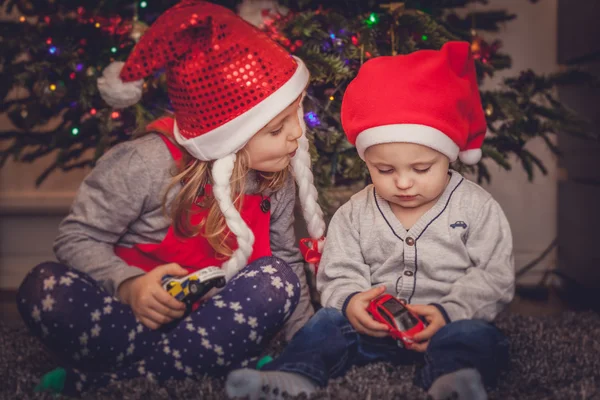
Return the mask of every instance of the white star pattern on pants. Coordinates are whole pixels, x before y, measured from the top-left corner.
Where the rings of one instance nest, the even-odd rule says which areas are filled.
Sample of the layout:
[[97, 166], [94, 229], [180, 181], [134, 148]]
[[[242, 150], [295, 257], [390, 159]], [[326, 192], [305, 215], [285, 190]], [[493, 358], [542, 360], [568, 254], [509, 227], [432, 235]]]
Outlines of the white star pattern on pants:
[[91, 320], [95, 322], [95, 321], [99, 321], [101, 317], [101, 313], [100, 310], [95, 310], [95, 311], [91, 313]]
[[230, 308], [235, 311], [239, 311], [243, 308], [242, 307], [239, 302], [230, 302]]
[[237, 323], [242, 324], [246, 322], [244, 315], [241, 313], [235, 313], [234, 319]]
[[257, 328], [258, 324], [257, 318], [255, 317], [248, 317], [248, 325], [249, 325], [253, 328]]
[[287, 282], [286, 283], [286, 291], [289, 298], [293, 297], [294, 293], [294, 287], [291, 283]]
[[277, 289], [281, 289], [284, 285], [281, 279], [281, 277], [277, 276], [275, 277], [271, 277], [271, 285], [277, 288]]
[[31, 315], [34, 320], [38, 322], [41, 321], [41, 317], [40, 319], [41, 314], [40, 309], [36, 306], [34, 306], [32, 311]]
[[64, 276], [60, 278], [59, 283], [61, 285], [69, 287], [70, 286], [73, 284], [73, 280], [72, 278], [67, 276]]
[[53, 309], [53, 305], [55, 304], [55, 300], [48, 294], [42, 301], [42, 307], [43, 311], [52, 311]]
[[253, 330], [250, 331], [249, 339], [253, 341], [257, 338], [257, 331]]
[[261, 269], [264, 273], [273, 274], [277, 272], [277, 268], [276, 270], [272, 265], [269, 265], [261, 267]]
[[87, 344], [88, 340], [89, 337], [87, 333], [83, 333], [79, 338], [79, 340], [80, 344], [84, 345]]
[[98, 337], [100, 333], [101, 329], [101, 327], [97, 324], [92, 328], [91, 332], [91, 336], [94, 337]]
[[221, 300], [216, 300], [218, 301], [214, 301], [216, 302], [214, 303], [216, 307], [222, 308], [226, 307], [226, 303], [225, 302]]
[[50, 277], [44, 280], [43, 283], [43, 289], [46, 290], [52, 290], [56, 284], [57, 283], [55, 278], [54, 276], [50, 276]]

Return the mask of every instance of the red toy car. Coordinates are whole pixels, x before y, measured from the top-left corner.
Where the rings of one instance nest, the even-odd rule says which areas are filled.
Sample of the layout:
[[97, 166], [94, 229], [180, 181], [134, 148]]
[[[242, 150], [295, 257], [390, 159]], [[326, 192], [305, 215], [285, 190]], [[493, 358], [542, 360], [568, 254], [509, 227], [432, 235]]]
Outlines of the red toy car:
[[390, 335], [394, 338], [402, 343], [405, 347], [410, 344], [414, 343], [413, 336], [424, 329], [425, 325], [420, 318], [406, 308], [402, 302], [390, 294], [384, 294], [372, 300], [366, 310], [373, 316], [373, 319], [390, 327]]

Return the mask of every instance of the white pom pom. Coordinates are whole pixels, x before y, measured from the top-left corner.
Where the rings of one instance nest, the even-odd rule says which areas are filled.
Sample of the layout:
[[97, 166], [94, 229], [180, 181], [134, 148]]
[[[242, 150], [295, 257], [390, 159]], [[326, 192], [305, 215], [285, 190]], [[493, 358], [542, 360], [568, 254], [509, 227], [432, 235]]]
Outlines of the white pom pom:
[[101, 97], [111, 106], [115, 108], [125, 108], [135, 104], [141, 99], [143, 87], [143, 79], [131, 82], [123, 82], [120, 78], [120, 73], [125, 63], [123, 62], [113, 62], [104, 69], [102, 77], [98, 78], [97, 83]]
[[471, 149], [469, 150], [461, 151], [459, 154], [459, 158], [464, 164], [471, 165], [477, 164], [480, 160], [482, 156], [482, 152], [481, 149]]

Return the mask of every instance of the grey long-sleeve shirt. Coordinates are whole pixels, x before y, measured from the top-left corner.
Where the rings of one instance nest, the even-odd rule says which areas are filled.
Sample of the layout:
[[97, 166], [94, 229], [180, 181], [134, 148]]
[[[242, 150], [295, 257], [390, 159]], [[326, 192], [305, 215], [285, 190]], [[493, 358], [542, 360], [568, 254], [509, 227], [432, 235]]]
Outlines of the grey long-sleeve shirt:
[[[54, 250], [57, 258], [60, 262], [86, 273], [99, 282], [112, 295], [124, 280], [145, 273], [141, 269], [127, 265], [124, 261], [114, 254], [114, 245], [130, 247], [142, 243], [160, 243], [164, 238], [171, 223], [170, 219], [165, 216], [161, 207], [164, 193], [175, 169], [175, 164], [169, 151], [162, 140], [155, 134], [149, 134], [138, 139], [119, 144], [105, 154], [81, 184], [70, 211], [59, 227], [59, 233], [54, 244]], [[273, 254], [288, 263], [298, 275], [302, 286], [300, 302], [285, 327], [286, 338], [290, 338], [313, 315], [304, 269], [304, 261], [297, 247], [293, 226], [294, 222], [295, 184], [291, 175], [284, 187], [275, 193], [263, 193], [271, 196], [271, 210], [270, 243]], [[257, 191], [255, 175], [251, 172], [247, 183], [248, 193]], [[168, 204], [174, 197], [180, 187], [174, 187], [168, 195]]]
[[413, 304], [440, 304], [451, 321], [474, 318], [491, 321], [513, 297], [515, 281], [511, 231], [507, 220], [498, 203], [480, 186], [463, 178], [459, 173], [451, 171], [451, 179], [445, 190], [434, 206], [421, 217], [410, 229], [406, 230], [395, 216], [388, 202], [379, 197], [371, 184], [355, 195], [336, 212], [328, 228], [327, 238], [317, 278], [317, 285], [323, 305], [344, 311], [347, 301], [353, 294], [381, 285], [386, 285], [386, 292]]

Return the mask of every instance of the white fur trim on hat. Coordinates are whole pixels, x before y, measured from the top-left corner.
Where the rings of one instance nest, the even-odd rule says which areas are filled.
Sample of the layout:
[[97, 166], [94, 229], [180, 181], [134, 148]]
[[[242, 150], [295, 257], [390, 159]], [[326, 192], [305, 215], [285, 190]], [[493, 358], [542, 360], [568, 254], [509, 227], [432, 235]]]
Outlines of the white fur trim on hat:
[[364, 161], [364, 153], [368, 147], [379, 144], [386, 143], [396, 143], [400, 142], [420, 144], [431, 148], [447, 156], [451, 162], [455, 161], [459, 152], [459, 148], [454, 141], [445, 134], [437, 129], [429, 126], [417, 124], [393, 124], [374, 127], [363, 131], [357, 136], [356, 147], [359, 155]]
[[212, 169], [213, 185], [213, 193], [218, 203], [219, 207], [225, 218], [226, 223], [232, 233], [236, 236], [238, 247], [229, 259], [220, 267], [225, 271], [227, 282], [239, 271], [246, 265], [248, 260], [252, 253], [254, 241], [254, 234], [244, 221], [239, 212], [234, 205], [231, 196], [231, 189], [230, 182], [236, 158], [236, 154], [230, 154], [214, 162]]
[[97, 83], [100, 95], [106, 103], [115, 108], [125, 108], [135, 104], [141, 99], [143, 91], [143, 80], [128, 82], [123, 82], [120, 77], [121, 71], [125, 63], [123, 62], [111, 62], [103, 71], [102, 77], [98, 78]]
[[174, 128], [174, 135], [178, 143], [184, 147], [191, 155], [200, 160], [207, 161], [219, 159], [226, 155], [239, 151], [251, 138], [255, 134], [266, 125], [297, 98], [302, 94], [309, 80], [309, 71], [299, 58], [294, 57], [298, 65], [297, 69], [290, 79], [276, 91], [249, 110], [230, 121], [210, 131], [196, 137], [187, 139], [182, 136], [176, 122]]
[[477, 148], [478, 149], [473, 149], [462, 151], [459, 154], [459, 159], [465, 164], [470, 165], [474, 165], [478, 163], [481, 159], [482, 155], [482, 153], [481, 149]]

